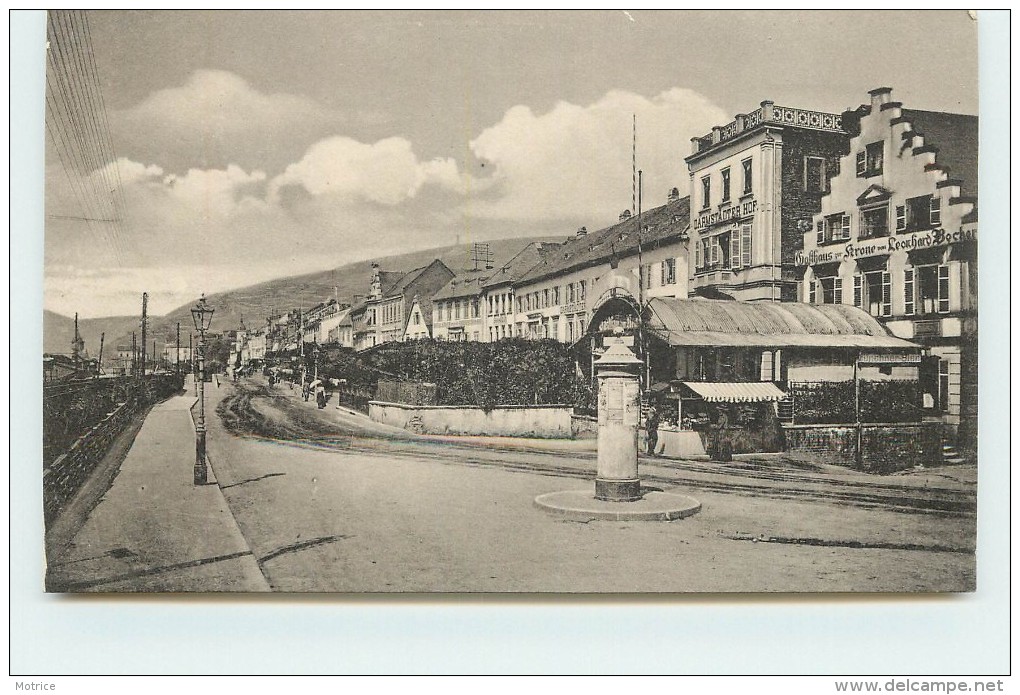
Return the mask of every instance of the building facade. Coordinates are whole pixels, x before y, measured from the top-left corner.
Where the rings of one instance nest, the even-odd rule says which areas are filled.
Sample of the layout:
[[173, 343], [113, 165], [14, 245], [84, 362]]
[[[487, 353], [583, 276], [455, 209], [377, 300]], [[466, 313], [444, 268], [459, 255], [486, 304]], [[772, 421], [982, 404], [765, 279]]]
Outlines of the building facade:
[[709, 297], [723, 295], [745, 301], [795, 301], [796, 279], [793, 263], [795, 253], [800, 250], [803, 233], [816, 212], [848, 144], [840, 115], [774, 105], [771, 101], [762, 101], [759, 108], [747, 114], [738, 114], [731, 123], [714, 127], [707, 136], [692, 138], [692, 153], [686, 159], [691, 181], [689, 273], [692, 293]]
[[513, 335], [534, 339], [553, 339], [572, 344], [586, 335], [594, 308], [611, 293], [628, 292], [637, 304], [656, 296], [686, 297], [688, 293], [687, 273], [687, 232], [689, 213], [689, 198], [681, 198], [673, 188], [666, 204], [642, 213], [640, 235], [638, 218], [626, 210], [617, 224], [592, 233], [582, 230], [572, 239], [546, 253], [542, 260], [513, 283]]
[[432, 297], [432, 335], [436, 340], [457, 341], [477, 341], [487, 340], [484, 331], [484, 318], [482, 310], [483, 298], [483, 286], [494, 271], [486, 269], [462, 272], [452, 279]]
[[977, 117], [909, 110], [892, 100], [890, 88], [871, 90], [871, 102], [846, 116], [851, 134], [849, 153], [845, 156], [809, 232], [803, 235], [804, 250], [796, 255], [796, 264], [801, 273], [800, 300], [814, 304], [851, 304], [881, 320], [893, 334], [925, 347], [920, 379], [924, 407], [929, 417], [941, 419], [966, 448], [975, 446], [977, 406]]

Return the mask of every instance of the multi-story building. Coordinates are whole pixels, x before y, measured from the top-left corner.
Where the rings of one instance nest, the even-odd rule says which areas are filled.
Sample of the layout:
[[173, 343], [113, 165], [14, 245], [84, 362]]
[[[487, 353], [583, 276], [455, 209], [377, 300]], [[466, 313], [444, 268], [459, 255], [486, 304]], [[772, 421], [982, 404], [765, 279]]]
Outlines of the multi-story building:
[[482, 308], [484, 284], [494, 272], [490, 269], [464, 271], [453, 278], [432, 297], [432, 337], [438, 340], [457, 341], [474, 341], [487, 340], [484, 330], [484, 319]]
[[431, 303], [432, 296], [454, 277], [454, 273], [438, 258], [429, 264], [406, 273], [392, 273], [379, 270], [378, 264], [373, 264], [373, 274], [369, 298], [364, 303], [355, 305], [351, 310], [353, 341], [355, 349], [361, 350], [387, 342], [402, 341], [411, 315], [412, 304], [417, 296], [419, 304]]
[[974, 447], [977, 407], [977, 160], [978, 117], [911, 110], [892, 100], [890, 88], [871, 90], [871, 103], [844, 115], [844, 127], [851, 133], [850, 147], [811, 227], [803, 236], [803, 251], [796, 255], [796, 264], [803, 274], [799, 299], [815, 304], [853, 304], [880, 319], [893, 334], [924, 346], [920, 378], [925, 410], [944, 421], [966, 447]]
[[686, 158], [691, 180], [690, 230], [691, 246], [689, 274], [693, 294], [710, 297], [726, 296], [747, 301], [795, 301], [796, 292], [794, 256], [801, 247], [802, 237], [838, 169], [839, 157], [846, 152], [847, 140], [840, 115], [779, 106], [770, 101], [762, 101], [759, 108], [747, 114], [738, 114], [733, 122], [713, 128], [707, 136], [692, 138], [692, 154]]
[[506, 263], [491, 271], [491, 276], [482, 283], [484, 312], [482, 339], [492, 342], [505, 338], [514, 337], [515, 293], [514, 284], [548, 255], [555, 253], [561, 244], [533, 242], [526, 246]]
[[516, 336], [540, 339], [545, 337], [573, 344], [587, 333], [593, 311], [613, 298], [626, 298], [636, 309], [649, 298], [657, 296], [687, 297], [687, 229], [689, 222], [689, 198], [680, 198], [677, 189], [672, 189], [667, 204], [642, 213], [640, 223], [643, 230], [638, 234], [638, 218], [625, 210], [617, 224], [590, 234], [582, 228], [575, 237], [543, 254], [543, 259], [513, 283], [514, 302], [513, 331]]

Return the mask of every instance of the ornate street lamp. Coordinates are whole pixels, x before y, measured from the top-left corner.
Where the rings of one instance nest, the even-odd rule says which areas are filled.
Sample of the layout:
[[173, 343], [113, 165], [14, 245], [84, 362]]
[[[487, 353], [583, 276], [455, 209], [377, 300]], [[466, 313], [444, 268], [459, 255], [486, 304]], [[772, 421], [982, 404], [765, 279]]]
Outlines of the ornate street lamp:
[[196, 306], [191, 309], [195, 327], [199, 332], [198, 355], [198, 382], [197, 386], [198, 400], [198, 413], [196, 421], [196, 457], [194, 471], [194, 485], [203, 485], [207, 483], [206, 436], [204, 404], [205, 360], [205, 333], [209, 328], [214, 310], [206, 305], [206, 299], [203, 293]]

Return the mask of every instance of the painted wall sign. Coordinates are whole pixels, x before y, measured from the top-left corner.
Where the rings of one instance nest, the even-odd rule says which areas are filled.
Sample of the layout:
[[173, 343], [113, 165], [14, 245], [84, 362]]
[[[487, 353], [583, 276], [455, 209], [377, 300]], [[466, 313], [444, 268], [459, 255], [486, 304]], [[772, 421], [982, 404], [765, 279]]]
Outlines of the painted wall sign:
[[713, 226], [722, 222], [744, 217], [749, 216], [755, 213], [757, 209], [757, 200], [751, 199], [737, 204], [719, 211], [702, 214], [695, 219], [692, 225], [695, 230], [699, 230], [703, 228]]
[[921, 232], [916, 232], [908, 235], [898, 234], [887, 237], [849, 243], [844, 246], [830, 250], [813, 249], [795, 253], [794, 265], [804, 266], [841, 261], [845, 258], [853, 259], [887, 254], [899, 251], [907, 251], [948, 245], [954, 243], [977, 240], [977, 229], [962, 229], [952, 232], [940, 228]]

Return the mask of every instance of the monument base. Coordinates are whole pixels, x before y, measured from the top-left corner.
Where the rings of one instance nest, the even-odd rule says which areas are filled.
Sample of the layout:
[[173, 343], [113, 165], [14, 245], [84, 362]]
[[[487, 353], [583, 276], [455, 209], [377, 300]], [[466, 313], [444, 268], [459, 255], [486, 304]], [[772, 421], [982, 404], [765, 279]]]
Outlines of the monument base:
[[638, 500], [624, 504], [616, 501], [607, 501], [594, 498], [590, 490], [580, 491], [567, 491], [550, 493], [538, 496], [534, 501], [537, 507], [563, 518], [580, 521], [601, 520], [628, 521], [669, 521], [686, 518], [701, 511], [701, 504], [695, 498], [657, 491], [648, 492]]
[[595, 478], [595, 499], [611, 502], [633, 502], [642, 498], [640, 479], [636, 478], [627, 480], [601, 479]]

